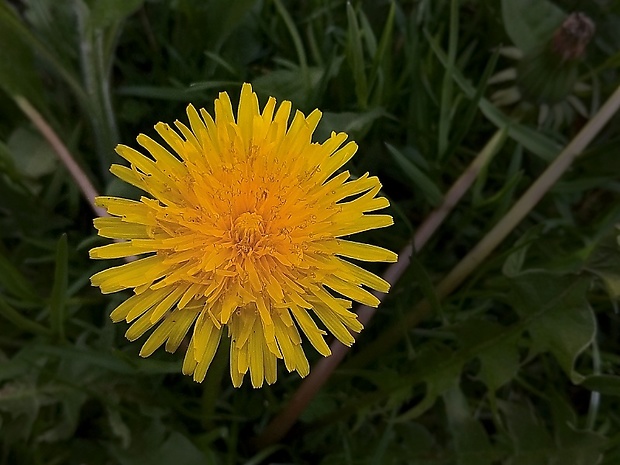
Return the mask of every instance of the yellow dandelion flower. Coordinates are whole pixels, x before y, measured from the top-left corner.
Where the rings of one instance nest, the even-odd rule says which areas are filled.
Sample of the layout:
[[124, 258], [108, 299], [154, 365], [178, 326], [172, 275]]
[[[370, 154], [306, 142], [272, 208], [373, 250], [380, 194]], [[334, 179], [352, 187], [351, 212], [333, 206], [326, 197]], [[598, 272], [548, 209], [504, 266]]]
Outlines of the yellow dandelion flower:
[[243, 84], [236, 119], [227, 93], [221, 93], [215, 103], [215, 118], [189, 104], [187, 111], [190, 127], [175, 121], [178, 132], [162, 122], [154, 127], [172, 152], [141, 133], [136, 140], [152, 157], [120, 144], [115, 151], [132, 166], [111, 165], [111, 173], [151, 195], [137, 201], [111, 197], [97, 197], [97, 205], [106, 208], [111, 216], [94, 219], [100, 236], [121, 241], [90, 250], [91, 258], [108, 259], [147, 254], [143, 258], [96, 273], [90, 280], [106, 294], [132, 288], [134, 294], [111, 312], [111, 320], [132, 323], [125, 336], [132, 342], [154, 328], [139, 352], [144, 358], [164, 344], [167, 351], [174, 352], [192, 329], [182, 371], [200, 383], [204, 379], [226, 326], [230, 344], [230, 373], [234, 387], [240, 386], [248, 370], [253, 387], [277, 381], [277, 359], [283, 359], [287, 370], [306, 376], [310, 368], [302, 347], [301, 331], [321, 355], [331, 354], [314, 316], [341, 342], [350, 346], [354, 341], [350, 331], [359, 332], [363, 327], [350, 309], [353, 301], [376, 307], [380, 301], [365, 288], [387, 293], [389, 283], [345, 259], [379, 262], [396, 262], [397, 254], [380, 247], [341, 239], [348, 235], [394, 224], [390, 215], [366, 214], [389, 206], [387, 199], [377, 196], [381, 186], [378, 178], [367, 174], [351, 181], [349, 171], [336, 173], [355, 154], [357, 147], [344, 133], [334, 133], [321, 145], [310, 140], [322, 114], [317, 109], [306, 116], [297, 110], [289, 126], [291, 102], [285, 101], [276, 109], [276, 99], [270, 98], [261, 113], [257, 97], [249, 84]]

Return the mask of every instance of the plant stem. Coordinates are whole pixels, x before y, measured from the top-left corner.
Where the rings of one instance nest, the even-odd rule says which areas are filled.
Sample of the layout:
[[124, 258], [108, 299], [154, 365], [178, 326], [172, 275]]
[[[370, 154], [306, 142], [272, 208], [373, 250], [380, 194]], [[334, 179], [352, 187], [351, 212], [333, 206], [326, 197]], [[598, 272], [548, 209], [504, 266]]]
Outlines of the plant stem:
[[32, 106], [28, 100], [20, 96], [15, 96], [14, 99], [16, 103], [48, 142], [77, 184], [84, 197], [87, 201], [97, 216], [107, 216], [107, 212], [102, 208], [96, 206], [94, 200], [98, 193], [86, 174], [75, 161], [73, 157], [67, 148], [52, 128], [37, 110]]
[[[437, 294], [440, 299], [446, 296], [456, 289], [492, 252], [538, 203], [546, 192], [552, 187], [570, 166], [574, 160], [587, 146], [616, 112], [620, 106], [620, 86], [600, 109], [595, 116], [591, 119], [497, 224], [452, 270], [437, 286]], [[400, 321], [387, 330], [379, 337], [358, 354], [352, 364], [356, 366], [363, 365], [385, 352], [401, 339], [408, 329], [416, 325], [430, 313], [431, 307], [427, 301], [423, 300]]]
[[[420, 251], [459, 201], [472, 185], [483, 167], [487, 165], [506, 140], [507, 127], [497, 131], [448, 191], [444, 197], [442, 204], [429, 215], [415, 233], [413, 240], [400, 252], [398, 261], [389, 267], [382, 277], [391, 284], [395, 284], [408, 267], [413, 250]], [[332, 355], [319, 361], [308, 376], [302, 383], [285, 409], [270, 423], [256, 440], [257, 447], [262, 448], [278, 441], [286, 434], [319, 390], [327, 381], [335, 369], [345, 357], [350, 348], [335, 340], [330, 347]], [[357, 309], [358, 319], [364, 326], [368, 325], [377, 309], [361, 305]], [[384, 298], [384, 294], [374, 293], [380, 301]]]

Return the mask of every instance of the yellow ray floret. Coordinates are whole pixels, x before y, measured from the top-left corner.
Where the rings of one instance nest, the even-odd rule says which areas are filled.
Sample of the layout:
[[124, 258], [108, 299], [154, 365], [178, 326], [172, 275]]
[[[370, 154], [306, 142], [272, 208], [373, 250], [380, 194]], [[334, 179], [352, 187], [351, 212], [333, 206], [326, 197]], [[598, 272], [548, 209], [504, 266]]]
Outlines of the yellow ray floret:
[[138, 201], [112, 197], [99, 197], [96, 202], [112, 216], [94, 220], [100, 236], [121, 241], [91, 249], [90, 258], [103, 259], [142, 256], [136, 260], [95, 273], [90, 280], [106, 294], [132, 288], [134, 294], [111, 312], [112, 321], [131, 323], [125, 336], [132, 341], [150, 332], [139, 354], [145, 358], [162, 346], [169, 352], [175, 352], [187, 337], [183, 372], [200, 383], [205, 377], [224, 333], [230, 338], [230, 375], [234, 386], [240, 386], [247, 372], [254, 388], [276, 381], [278, 359], [282, 360], [286, 369], [306, 377], [310, 368], [302, 347], [303, 336], [325, 357], [331, 353], [319, 324], [347, 346], [355, 342], [351, 332], [359, 332], [363, 327], [351, 309], [353, 301], [376, 307], [380, 301], [373, 292], [389, 292], [389, 283], [347, 259], [394, 263], [398, 256], [385, 248], [347, 240], [345, 236], [394, 224], [391, 215], [370, 213], [390, 206], [386, 198], [378, 196], [381, 186], [378, 178], [365, 174], [353, 180], [348, 171], [338, 172], [358, 150], [345, 133], [334, 133], [322, 144], [312, 143], [312, 135], [322, 115], [317, 109], [306, 116], [297, 111], [289, 125], [292, 103], [285, 100], [278, 108], [275, 99], [270, 98], [261, 112], [257, 97], [248, 83], [243, 85], [236, 116], [229, 96], [223, 92], [215, 102], [214, 119], [207, 111], [188, 105], [189, 126], [177, 121], [174, 127], [160, 122], [154, 127], [168, 148], [141, 134], [136, 141], [149, 155], [120, 144], [116, 151], [130, 166], [112, 165], [111, 172], [124, 181], [143, 190], [147, 194]]

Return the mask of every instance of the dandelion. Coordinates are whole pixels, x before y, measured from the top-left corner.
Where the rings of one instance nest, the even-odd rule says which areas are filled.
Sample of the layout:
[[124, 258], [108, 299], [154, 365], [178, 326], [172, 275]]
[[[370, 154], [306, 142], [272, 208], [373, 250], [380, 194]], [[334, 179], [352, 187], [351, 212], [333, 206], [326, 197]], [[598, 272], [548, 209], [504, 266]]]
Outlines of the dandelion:
[[142, 346], [140, 356], [147, 357], [164, 344], [167, 351], [174, 353], [192, 330], [181, 371], [200, 383], [204, 378], [225, 330], [230, 340], [230, 373], [233, 385], [239, 388], [248, 370], [253, 387], [277, 381], [277, 359], [282, 359], [289, 372], [296, 371], [303, 377], [309, 373], [309, 364], [302, 348], [302, 332], [321, 355], [331, 354], [319, 322], [340, 341], [349, 346], [355, 341], [351, 333], [363, 329], [355, 313], [350, 311], [353, 301], [376, 307], [380, 301], [368, 289], [387, 293], [390, 284], [346, 259], [376, 262], [395, 262], [397, 254], [380, 247], [343, 239], [347, 235], [394, 224], [391, 215], [367, 214], [389, 206], [387, 198], [377, 196], [381, 187], [378, 178], [367, 174], [352, 180], [349, 171], [338, 172], [358, 148], [344, 133], [334, 133], [321, 145], [310, 140], [322, 114], [316, 109], [306, 117], [298, 110], [288, 126], [292, 103], [285, 100], [276, 110], [276, 100], [270, 97], [261, 113], [252, 85], [243, 84], [236, 119], [228, 93], [221, 93], [215, 103], [215, 118], [189, 104], [187, 111], [190, 127], [175, 121], [178, 132], [162, 122], [154, 127], [172, 152], [141, 133], [136, 140], [152, 157], [120, 144], [115, 151], [132, 166], [111, 165], [112, 174], [150, 194], [137, 201], [107, 196], [97, 198], [97, 205], [104, 207], [111, 216], [94, 219], [99, 235], [119, 241], [90, 250], [90, 258], [109, 259], [146, 254], [140, 259], [96, 273], [90, 280], [106, 294], [132, 288], [134, 294], [112, 311], [111, 320], [132, 323], [125, 335], [132, 342], [154, 328]]

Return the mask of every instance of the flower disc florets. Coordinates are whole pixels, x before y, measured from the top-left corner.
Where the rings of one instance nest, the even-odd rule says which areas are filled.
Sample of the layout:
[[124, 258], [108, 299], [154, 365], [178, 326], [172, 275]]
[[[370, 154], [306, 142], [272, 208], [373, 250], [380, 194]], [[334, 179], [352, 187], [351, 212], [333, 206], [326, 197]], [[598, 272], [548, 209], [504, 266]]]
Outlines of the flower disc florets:
[[368, 261], [396, 261], [396, 254], [383, 248], [340, 239], [351, 234], [393, 224], [391, 216], [366, 214], [390, 205], [384, 197], [376, 197], [381, 186], [379, 180], [366, 174], [352, 181], [347, 171], [334, 175], [353, 155], [358, 147], [352, 141], [342, 147], [347, 135], [334, 133], [322, 144], [312, 143], [311, 136], [321, 117], [317, 109], [306, 117], [297, 111], [289, 127], [288, 122], [292, 103], [285, 101], [276, 109], [275, 99], [270, 98], [261, 114], [256, 96], [248, 83], [243, 86], [236, 119], [228, 95], [223, 92], [215, 102], [215, 121], [205, 110], [187, 109], [191, 129], [177, 121], [176, 126], [181, 135], [162, 122], [154, 126], [172, 152], [146, 136], [138, 135], [137, 142], [153, 156], [147, 157], [129, 147], [120, 145], [116, 150], [132, 167], [112, 165], [111, 172], [151, 195], [136, 201], [111, 197], [99, 197], [96, 202], [112, 215], [94, 220], [101, 236], [124, 241], [91, 249], [91, 258], [117, 258], [148, 253], [147, 257], [96, 273], [91, 279], [105, 294], [131, 288], [135, 294], [112, 311], [111, 320], [132, 322], [125, 336], [133, 341], [155, 327], [141, 349], [141, 356], [148, 356], [162, 345], [173, 353], [192, 329], [182, 371], [202, 382], [217, 348], [225, 326], [230, 340], [230, 371], [233, 384], [238, 387], [249, 370], [253, 387], [276, 381], [277, 359], [283, 359], [287, 369], [305, 376], [309, 371], [298, 327], [323, 356], [331, 354], [323, 335], [311, 315], [316, 316], [335, 337], [349, 346], [354, 340], [350, 331], [358, 332], [363, 328], [350, 308], [353, 300], [376, 307], [380, 301], [362, 286], [387, 293], [390, 284], [342, 257]]

